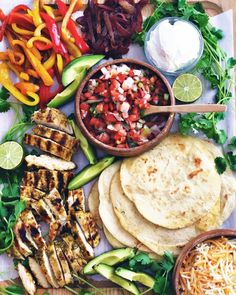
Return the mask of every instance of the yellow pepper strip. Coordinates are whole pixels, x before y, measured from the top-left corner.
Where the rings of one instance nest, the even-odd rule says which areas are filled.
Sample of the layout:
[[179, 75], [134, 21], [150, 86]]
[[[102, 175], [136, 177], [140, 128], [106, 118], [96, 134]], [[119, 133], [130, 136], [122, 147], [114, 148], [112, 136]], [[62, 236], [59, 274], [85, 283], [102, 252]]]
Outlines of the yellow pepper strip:
[[16, 51], [12, 51], [14, 50], [7, 49], [6, 52], [11, 63], [18, 65], [22, 65], [24, 63], [25, 59], [25, 57], [23, 53]]
[[57, 54], [57, 68], [60, 75], [61, 75], [63, 70], [63, 64], [64, 66], [63, 62], [63, 59], [61, 55], [62, 54]]
[[50, 56], [43, 64], [44, 68], [47, 70], [51, 69], [54, 65], [56, 61], [56, 54], [53, 50]]
[[29, 91], [27, 91], [27, 96], [29, 96], [32, 100], [33, 98], [32, 102], [33, 104], [31, 105], [37, 105], [40, 101], [39, 95], [36, 93]]
[[35, 70], [31, 69], [27, 69], [26, 72], [31, 76], [37, 79], [39, 78], [39, 76], [37, 72]]
[[8, 67], [12, 70], [10, 71], [13, 71], [18, 78], [20, 78], [20, 72], [24, 71], [22, 70], [24, 69], [19, 66], [15, 65], [14, 65], [9, 62], [7, 62]]
[[28, 44], [26, 44], [28, 48], [32, 48], [34, 45], [33, 46], [34, 41], [38, 41], [48, 44], [52, 45], [52, 43], [48, 38], [41, 36], [35, 36], [31, 38], [30, 38], [27, 43]]
[[30, 50], [36, 58], [40, 61], [42, 60], [42, 57], [39, 51], [36, 47], [32, 47], [31, 49], [30, 47]]
[[33, 100], [30, 100], [19, 91], [13, 84], [11, 80], [9, 72], [9, 68], [7, 64], [5, 63], [1, 63], [0, 66], [0, 82], [16, 99], [25, 104], [30, 106], [34, 106], [38, 104], [39, 102], [39, 98], [34, 95], [33, 97], [31, 92], [27, 93]]
[[35, 27], [36, 27], [43, 23], [43, 22], [40, 16], [40, 10], [39, 6], [40, 4], [40, 0], [34, 0], [33, 3], [32, 16]]
[[55, 16], [53, 10], [54, 12], [53, 8], [47, 5], [43, 5], [43, 8], [48, 15], [54, 19], [55, 19]]
[[20, 79], [27, 81], [31, 80], [30, 79], [29, 75], [27, 73], [23, 72], [21, 72], [20, 75]]
[[12, 28], [14, 31], [15, 32], [21, 35], [32, 35], [33, 37], [34, 32], [24, 29], [19, 28], [16, 23], [14, 23], [10, 26], [12, 26]]
[[77, 4], [77, 0], [71, 0], [70, 5], [66, 13], [66, 14], [63, 19], [61, 28], [62, 36], [63, 40], [65, 41], [69, 40], [70, 36], [70, 32], [67, 30], [67, 26], [70, 18], [73, 12], [75, 7]]
[[23, 95], [27, 95], [27, 92], [31, 92], [35, 93], [39, 91], [39, 86], [34, 84], [30, 82], [19, 82], [14, 85], [20, 90]]
[[71, 55], [75, 58], [80, 57], [81, 55], [81, 53], [79, 49], [74, 43], [69, 40], [66, 40], [64, 41], [70, 54]]
[[14, 43], [22, 47], [29, 61], [44, 83], [47, 86], [51, 86], [54, 82], [52, 78], [44, 67], [40, 61], [26, 46], [24, 42], [19, 40], [15, 40]]
[[10, 33], [7, 29], [5, 32], [5, 35], [7, 39], [8, 43], [10, 46], [10, 47], [16, 49], [14, 50], [19, 50], [19, 47], [18, 46], [14, 46], [12, 42], [14, 41], [12, 40], [14, 40], [12, 35], [11, 32]]
[[43, 23], [38, 26], [37, 27], [34, 32], [34, 36], [41, 36], [42, 35], [42, 31], [45, 27], [46, 29], [46, 25], [47, 24]]
[[7, 53], [8, 52], [0, 52], [0, 60], [3, 61], [8, 61], [9, 57]]
[[33, 17], [33, 15], [32, 10], [28, 9], [27, 10], [27, 14], [32, 17]]

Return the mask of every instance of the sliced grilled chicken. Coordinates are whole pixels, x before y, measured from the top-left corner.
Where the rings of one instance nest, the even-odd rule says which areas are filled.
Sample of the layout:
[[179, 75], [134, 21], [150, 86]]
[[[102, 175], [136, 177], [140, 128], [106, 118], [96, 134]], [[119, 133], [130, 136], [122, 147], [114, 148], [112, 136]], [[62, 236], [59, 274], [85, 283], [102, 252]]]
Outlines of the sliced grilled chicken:
[[42, 248], [46, 246], [45, 240], [43, 239], [39, 224], [37, 222], [31, 210], [26, 209], [21, 213], [21, 217], [22, 221], [26, 227], [27, 231], [29, 232], [36, 244], [39, 248]]
[[60, 287], [62, 287], [66, 284], [65, 283], [63, 272], [59, 261], [57, 255], [55, 248], [55, 246], [53, 242], [51, 243], [49, 243], [47, 247], [47, 253], [50, 263], [51, 266], [56, 279]]
[[23, 185], [26, 186], [31, 186], [44, 191], [50, 191], [54, 188], [55, 188], [59, 191], [61, 191], [66, 188], [68, 183], [72, 176], [72, 172], [68, 172], [54, 171], [56, 170], [50, 171], [45, 169], [41, 169], [36, 172], [30, 172], [26, 171], [23, 180]]
[[45, 202], [43, 201], [45, 200], [38, 200], [40, 201], [35, 201], [31, 203], [31, 206], [42, 219], [44, 221], [49, 224], [49, 235], [48, 233], [49, 238], [51, 241], [54, 240], [58, 232], [61, 225], [59, 221], [55, 220], [55, 219], [52, 214], [52, 213]]
[[37, 261], [34, 258], [30, 257], [29, 257], [29, 266], [39, 285], [44, 288], [46, 289], [51, 287], [47, 280], [47, 279], [41, 267]]
[[71, 267], [74, 272], [82, 272], [83, 268], [86, 264], [87, 262], [84, 258], [79, 246], [70, 234], [66, 234], [62, 236], [61, 247], [65, 255], [69, 262]]
[[72, 190], [68, 192], [68, 198], [67, 200], [69, 212], [71, 208], [72, 209], [78, 211], [76, 210], [81, 210], [85, 211], [85, 200], [84, 191], [81, 187], [80, 189]]
[[73, 279], [70, 270], [69, 265], [65, 256], [61, 248], [60, 242], [59, 241], [55, 241], [54, 243], [58, 259], [60, 263], [64, 276], [65, 284], [67, 284], [71, 283]]
[[73, 234], [75, 241], [77, 241], [80, 246], [81, 250], [83, 255], [86, 260], [94, 257], [94, 251], [90, 244], [87, 241], [82, 230], [81, 229], [79, 225], [76, 221], [71, 221], [71, 230]]
[[63, 171], [72, 170], [76, 168], [76, 164], [74, 162], [68, 161], [63, 160], [53, 156], [45, 155], [36, 156], [34, 155], [29, 155], [25, 157], [25, 161], [27, 162], [27, 167], [32, 168], [44, 168], [50, 170], [54, 170]]
[[25, 289], [30, 295], [34, 295], [36, 292], [36, 284], [33, 278], [33, 277], [29, 271], [20, 263], [17, 265], [17, 269], [23, 285]]
[[20, 196], [22, 199], [27, 198], [38, 200], [43, 198], [45, 197], [45, 193], [31, 186], [21, 186], [20, 189]]
[[21, 254], [19, 250], [18, 249], [17, 245], [16, 244], [16, 240], [8, 252], [10, 256], [11, 256], [18, 259], [23, 260], [24, 258]]
[[100, 241], [100, 236], [97, 228], [96, 223], [91, 213], [89, 212], [85, 212], [81, 210], [79, 211], [75, 211], [71, 213], [74, 217], [80, 226], [82, 230], [84, 233], [85, 237], [90, 245], [95, 248], [99, 243]]
[[51, 267], [48, 256], [47, 257], [46, 250], [42, 249], [44, 250], [39, 250], [36, 255], [36, 260], [41, 267], [47, 279], [47, 280], [53, 288], [59, 288], [59, 284], [58, 284], [54, 274]]
[[63, 201], [60, 194], [56, 188], [52, 189], [50, 192], [44, 200], [54, 215], [57, 220], [59, 220], [62, 225], [65, 224], [65, 223], [67, 219], [67, 214], [63, 204]]
[[46, 139], [37, 135], [29, 134], [25, 134], [24, 140], [25, 144], [33, 146], [38, 148], [43, 151], [51, 154], [58, 157], [68, 161], [70, 161], [72, 156], [73, 150], [70, 150], [55, 142], [49, 139]]
[[52, 140], [65, 147], [69, 149], [76, 150], [78, 146], [78, 140], [76, 140], [76, 138], [64, 132], [41, 125], [37, 125], [37, 126], [32, 129], [32, 130], [35, 134]]
[[60, 130], [70, 134], [73, 134], [73, 130], [65, 114], [59, 110], [54, 108], [47, 108], [45, 109], [41, 109], [37, 111], [32, 115], [31, 119], [38, 124], [42, 124], [42, 125]]
[[24, 257], [26, 257], [32, 254], [32, 252], [31, 250], [26, 243], [28, 243], [29, 242], [27, 238], [26, 237], [26, 231], [22, 222], [19, 218], [13, 230], [15, 235], [15, 239], [17, 240], [17, 244], [16, 244], [19, 251]]

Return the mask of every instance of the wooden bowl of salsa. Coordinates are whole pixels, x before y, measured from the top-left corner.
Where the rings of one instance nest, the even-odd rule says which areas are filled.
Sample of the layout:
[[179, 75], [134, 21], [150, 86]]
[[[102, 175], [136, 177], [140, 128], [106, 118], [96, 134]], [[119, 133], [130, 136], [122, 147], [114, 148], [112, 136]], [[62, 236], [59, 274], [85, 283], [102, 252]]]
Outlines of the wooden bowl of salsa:
[[81, 84], [77, 92], [75, 102], [75, 111], [77, 123], [80, 127], [82, 132], [89, 141], [98, 148], [110, 154], [117, 156], [136, 156], [152, 148], [160, 142], [168, 133], [174, 121], [174, 113], [166, 113], [147, 116], [143, 117], [143, 112], [151, 105], [175, 105], [175, 99], [170, 85], [166, 78], [156, 69], [149, 64], [131, 59], [119, 59], [101, 64], [90, 72]]

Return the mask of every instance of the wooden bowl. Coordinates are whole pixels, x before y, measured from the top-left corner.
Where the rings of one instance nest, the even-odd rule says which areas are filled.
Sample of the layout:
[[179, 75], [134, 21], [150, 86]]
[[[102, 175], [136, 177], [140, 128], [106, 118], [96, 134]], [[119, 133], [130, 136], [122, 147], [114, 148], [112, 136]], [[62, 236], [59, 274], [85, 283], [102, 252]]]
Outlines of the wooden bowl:
[[135, 156], [149, 150], [159, 143], [168, 133], [173, 123], [175, 114], [171, 112], [165, 126], [161, 132], [153, 139], [143, 145], [131, 148], [120, 148], [112, 147], [101, 142], [92, 136], [86, 127], [82, 120], [79, 105], [80, 107], [80, 98], [83, 91], [89, 80], [94, 76], [105, 66], [124, 63], [125, 64], [131, 64], [137, 66], [137, 68], [141, 68], [148, 69], [153, 72], [162, 80], [166, 87], [170, 96], [171, 105], [175, 105], [175, 100], [172, 89], [167, 79], [155, 68], [149, 64], [131, 59], [119, 59], [107, 62], [100, 65], [91, 71], [85, 78], [81, 84], [77, 92], [75, 100], [75, 114], [77, 122], [82, 132], [87, 139], [94, 145], [98, 148], [110, 154], [117, 156]]
[[179, 281], [180, 277], [180, 270], [184, 260], [191, 250], [192, 250], [199, 244], [209, 239], [219, 238], [223, 236], [225, 237], [232, 238], [236, 238], [236, 230], [226, 229], [216, 229], [218, 230], [213, 230], [206, 232], [203, 233], [199, 235], [186, 244], [184, 248], [183, 248], [176, 261], [176, 262], [173, 273], [173, 287], [176, 295], [180, 295], [180, 292], [178, 286]]

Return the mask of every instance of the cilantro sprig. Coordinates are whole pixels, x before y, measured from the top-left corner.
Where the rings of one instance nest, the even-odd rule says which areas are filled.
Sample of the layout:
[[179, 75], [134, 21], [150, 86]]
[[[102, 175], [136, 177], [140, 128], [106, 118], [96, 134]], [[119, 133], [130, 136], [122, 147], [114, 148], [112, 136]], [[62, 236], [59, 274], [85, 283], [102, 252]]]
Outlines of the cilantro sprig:
[[0, 90], [0, 113], [2, 113], [6, 112], [11, 108], [11, 104], [8, 100], [8, 99], [10, 96], [10, 95], [6, 88], [2, 87]]
[[228, 153], [227, 151], [226, 153], [223, 147], [223, 157], [217, 157], [215, 160], [215, 165], [218, 172], [220, 174], [224, 173], [227, 168], [227, 165], [232, 171], [236, 171], [236, 154], [234, 154], [232, 150], [236, 150], [236, 136], [232, 137], [231, 141], [227, 146]]
[[0, 294], [5, 295], [24, 295], [25, 293], [24, 288], [21, 286], [14, 284], [4, 287], [0, 287]]

